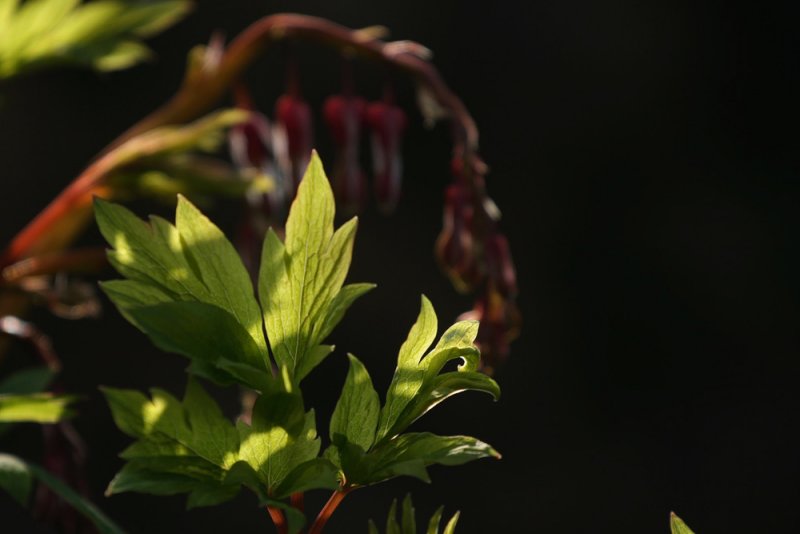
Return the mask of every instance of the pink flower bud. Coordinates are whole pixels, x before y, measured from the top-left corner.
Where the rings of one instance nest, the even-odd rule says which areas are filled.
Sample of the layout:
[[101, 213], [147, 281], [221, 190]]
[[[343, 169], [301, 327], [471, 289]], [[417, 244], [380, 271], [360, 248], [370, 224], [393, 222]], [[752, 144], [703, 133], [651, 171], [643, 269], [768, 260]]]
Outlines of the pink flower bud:
[[300, 95], [290, 94], [284, 94], [276, 101], [275, 114], [277, 125], [285, 132], [288, 148], [288, 155], [290, 163], [293, 188], [295, 191], [307, 168], [313, 146], [313, 127], [311, 111], [307, 102]]
[[359, 158], [361, 131], [364, 124], [366, 108], [366, 103], [363, 98], [344, 95], [334, 95], [327, 98], [324, 104], [324, 117], [334, 139], [337, 149], [337, 155], [332, 174], [333, 188], [338, 201], [343, 207], [345, 211], [354, 212], [360, 211], [366, 203], [366, 179], [365, 174], [361, 168]]
[[392, 211], [396, 205], [400, 196], [402, 177], [402, 154], [401, 149], [402, 137], [407, 125], [406, 115], [401, 108], [390, 103], [384, 102], [376, 102], [369, 104], [367, 110], [366, 119], [371, 131], [371, 143], [376, 196], [380, 208], [386, 211]]

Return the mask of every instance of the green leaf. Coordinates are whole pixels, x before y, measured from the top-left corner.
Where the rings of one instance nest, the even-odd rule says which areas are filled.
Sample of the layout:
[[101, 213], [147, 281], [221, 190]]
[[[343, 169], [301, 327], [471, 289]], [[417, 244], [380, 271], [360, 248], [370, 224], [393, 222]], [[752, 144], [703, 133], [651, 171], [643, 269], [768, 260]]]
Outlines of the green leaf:
[[401, 522], [402, 534], [416, 534], [416, 522], [415, 511], [413, 507], [413, 503], [411, 497], [411, 493], [405, 495], [402, 505], [402, 518]]
[[8, 454], [0, 453], [0, 487], [23, 506], [26, 506], [29, 498], [32, 487], [32, 475], [26, 463], [18, 458]]
[[[199, 302], [170, 302], [151, 306], [132, 308], [127, 311], [133, 323], [148, 335], [155, 345], [163, 350], [180, 354], [223, 371], [241, 383], [257, 390], [267, 389], [271, 374], [267, 367], [266, 352], [260, 350], [246, 330], [229, 313], [215, 306]], [[229, 365], [238, 363], [242, 366]]]
[[63, 482], [44, 469], [34, 464], [28, 464], [28, 468], [38, 480], [46, 486], [93, 523], [96, 528], [103, 534], [115, 534], [124, 533], [124, 531], [99, 510], [94, 504], [84, 498]]
[[3, 0], [0, 4], [0, 78], [9, 77], [32, 70], [59, 64], [83, 66], [105, 71], [126, 68], [149, 57], [151, 53], [138, 40], [157, 33], [174, 24], [188, 12], [191, 3], [183, 1], [125, 2], [118, 0], [99, 0], [83, 4], [78, 0], [30, 0], [20, 5], [17, 0]]
[[0, 422], [23, 422], [54, 423], [72, 415], [72, 411], [68, 410], [68, 405], [74, 401], [76, 397], [66, 396], [57, 396], [47, 393], [25, 395], [0, 395]]
[[105, 49], [102, 54], [88, 62], [93, 68], [99, 71], [108, 71], [123, 70], [145, 61], [151, 59], [153, 55], [152, 51], [146, 46], [135, 41], [120, 41]]
[[[252, 422], [249, 426], [240, 421], [237, 426], [241, 441], [239, 458], [251, 466], [264, 486], [273, 491], [278, 487], [283, 492], [291, 492], [295, 484], [306, 486], [315, 482], [306, 473], [294, 471], [300, 466], [318, 457], [320, 441], [316, 433], [314, 410], [304, 413], [302, 398], [298, 391], [273, 391], [259, 397], [253, 408]], [[323, 470], [318, 472], [317, 487], [330, 488], [330, 479]]]
[[673, 511], [670, 515], [670, 519], [671, 533], [674, 534], [695, 534]]
[[322, 331], [320, 335], [322, 339], [326, 338], [343, 318], [345, 314], [352, 304], [359, 298], [376, 287], [376, 284], [366, 283], [356, 283], [343, 286], [334, 298], [330, 305]]
[[42, 366], [19, 371], [0, 382], [0, 394], [13, 394], [22, 395], [42, 392], [51, 382], [56, 373], [47, 367]]
[[326, 459], [322, 458], [314, 458], [299, 465], [292, 470], [275, 489], [273, 493], [276, 498], [285, 498], [294, 493], [307, 491], [313, 489], [329, 489], [333, 490], [339, 488], [338, 471], [334, 465]]
[[59, 479], [35, 464], [30, 464], [19, 458], [5, 453], [0, 453], [0, 487], [7, 492], [23, 506], [27, 504], [32, 487], [33, 479], [37, 479], [48, 487], [79, 512], [88, 518], [97, 528], [101, 533], [123, 533], [122, 529], [115, 524], [90, 502], [86, 500]]
[[318, 156], [314, 153], [291, 208], [286, 225], [286, 239], [284, 244], [271, 229], [264, 240], [259, 278], [259, 297], [263, 312], [267, 333], [277, 364], [288, 369], [293, 380], [298, 383], [330, 352], [320, 348], [320, 344], [343, 315], [345, 309], [360, 295], [368, 290], [369, 286], [342, 287], [349, 268], [357, 222], [355, 218], [344, 224], [335, 233], [333, 223], [335, 208], [333, 194]]
[[440, 506], [434, 513], [429, 521], [427, 529], [426, 534], [439, 534], [439, 529], [442, 515], [444, 510], [444, 506]]
[[219, 229], [193, 205], [179, 194], [176, 212], [176, 227], [180, 235], [188, 258], [208, 290], [212, 303], [232, 314], [240, 324], [244, 326], [261, 350], [266, 350], [266, 343], [263, 335], [262, 316], [260, 307], [255, 297], [250, 277], [240, 257], [233, 246]]
[[475, 460], [489, 457], [500, 458], [500, 454], [489, 445], [472, 437], [464, 436], [439, 436], [428, 433], [410, 433], [401, 435], [373, 449], [365, 458], [360, 471], [349, 475], [348, 481], [353, 484], [363, 485], [377, 483], [398, 476], [413, 476], [427, 482], [430, 481], [426, 470], [427, 466], [435, 464], [450, 466], [460, 465]]
[[397, 511], [397, 499], [393, 499], [387, 518], [386, 527], [386, 534], [401, 534], [401, 529], [396, 517]]
[[95, 203], [96, 216], [101, 232], [114, 249], [107, 254], [111, 263], [127, 279], [102, 283], [103, 289], [125, 317], [146, 334], [162, 349], [184, 355], [192, 360], [190, 372], [222, 384], [239, 383], [260, 391], [268, 388], [271, 381], [271, 366], [263, 332], [261, 310], [255, 298], [249, 277], [236, 251], [220, 230], [187, 201], [181, 197], [178, 202], [175, 226], [157, 217], [152, 217], [149, 224], [142, 221], [125, 208], [100, 200]]
[[460, 512], [456, 512], [448, 522], [444, 530], [443, 534], [455, 534], [456, 527], [460, 517]]
[[332, 416], [330, 424], [330, 437], [332, 442], [338, 443], [342, 438], [349, 443], [359, 447], [365, 452], [371, 448], [374, 442], [380, 409], [380, 402], [369, 375], [362, 363], [354, 355], [348, 355], [350, 360], [350, 366], [343, 390]]
[[[400, 350], [397, 367], [387, 395], [386, 403], [381, 413], [376, 442], [383, 442], [402, 432], [414, 421], [436, 405], [452, 395], [468, 390], [483, 391], [498, 399], [501, 390], [494, 380], [478, 372], [480, 354], [474, 343], [480, 325], [475, 321], [461, 321], [450, 327], [441, 337], [434, 349], [424, 355], [435, 337], [437, 329], [437, 317], [430, 302], [423, 296], [420, 314], [407, 339]], [[446, 364], [453, 359], [461, 359], [463, 363], [458, 367], [458, 371], [439, 374]]]
[[401, 347], [398, 358], [398, 364], [387, 394], [386, 403], [381, 413], [378, 434], [378, 440], [388, 436], [395, 422], [420, 388], [424, 374], [424, 370], [418, 366], [423, 355], [435, 338], [437, 331], [437, 318], [430, 301], [423, 295], [421, 301], [421, 311], [406, 340]]
[[130, 491], [167, 495], [189, 492], [187, 506], [191, 508], [219, 503], [234, 497], [239, 491], [240, 479], [228, 479], [239, 458], [239, 435], [232, 423], [222, 414], [217, 404], [197, 382], [190, 380], [182, 403], [163, 390], [153, 389], [149, 398], [139, 392], [109, 388], [103, 388], [117, 426], [124, 432], [138, 440], [120, 454], [128, 462], [110, 483], [107, 495]]
[[[400, 524], [397, 521], [397, 500], [394, 498], [387, 517], [386, 528], [386, 533], [407, 534], [416, 534], [417, 529], [415, 513], [412, 500], [411, 495], [407, 494], [402, 503], [402, 516]], [[426, 529], [426, 534], [439, 534], [439, 530], [444, 507], [440, 506], [434, 513], [430, 519]], [[446, 527], [445, 532], [453, 533], [460, 514], [457, 512], [449, 522]], [[370, 534], [381, 534], [373, 521], [369, 520], [368, 526]]]
[[[266, 344], [262, 331], [261, 313], [246, 270], [234, 248], [218, 228], [205, 217], [188, 200], [179, 196], [176, 212], [176, 226], [172, 225], [160, 218], [152, 217], [149, 226], [123, 207], [98, 199], [95, 203], [96, 218], [102, 234], [114, 249], [107, 254], [115, 268], [127, 278], [148, 286], [146, 298], [162, 302], [168, 295], [174, 300], [203, 302], [214, 305], [231, 314], [248, 332], [257, 346], [266, 353]], [[123, 309], [129, 309], [134, 287], [128, 286], [124, 301], [115, 303]]]

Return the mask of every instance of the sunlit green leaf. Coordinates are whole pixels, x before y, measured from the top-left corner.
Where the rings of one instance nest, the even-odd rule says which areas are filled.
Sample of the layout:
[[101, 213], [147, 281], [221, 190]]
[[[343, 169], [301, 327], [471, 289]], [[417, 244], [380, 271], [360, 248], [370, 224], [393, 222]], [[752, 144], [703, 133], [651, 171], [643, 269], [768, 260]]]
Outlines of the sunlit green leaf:
[[72, 415], [68, 407], [76, 398], [69, 396], [57, 396], [47, 393], [19, 395], [0, 395], [0, 422], [23, 422], [54, 423]]
[[695, 534], [675, 513], [670, 513], [670, 518], [671, 534]]
[[[433, 407], [453, 394], [469, 390], [483, 391], [490, 394], [495, 398], [499, 397], [500, 391], [495, 381], [477, 371], [480, 354], [474, 343], [479, 324], [475, 321], [461, 321], [450, 327], [442, 336], [433, 350], [425, 354], [437, 333], [437, 317], [429, 300], [423, 296], [420, 314], [407, 339], [400, 350], [397, 368], [387, 394], [386, 403], [381, 412], [376, 441], [380, 442], [392, 438]], [[456, 372], [440, 373], [446, 364], [455, 358], [463, 361]]]
[[336, 488], [335, 468], [326, 460], [318, 463], [307, 463], [316, 460], [321, 446], [317, 435], [314, 410], [304, 413], [302, 399], [297, 392], [276, 391], [260, 397], [254, 405], [251, 426], [240, 422], [238, 426], [241, 444], [239, 457], [251, 466], [264, 486], [274, 491], [279, 489], [281, 498], [301, 488]]
[[191, 5], [188, 1], [172, 0], [143, 1], [99, 0], [82, 4], [79, 0], [28, 0], [21, 3], [16, 0], [1, 0], [0, 5], [0, 79], [53, 65], [71, 65], [88, 67], [103, 71], [124, 69], [150, 57], [150, 51], [139, 40], [162, 31], [184, 17]]
[[350, 366], [343, 390], [332, 416], [330, 424], [330, 437], [333, 442], [338, 442], [337, 435], [365, 451], [369, 450], [374, 442], [377, 423], [380, 411], [380, 401], [365, 366], [355, 357], [349, 354]]
[[288, 369], [291, 377], [298, 383], [329, 353], [327, 349], [320, 349], [320, 344], [343, 315], [344, 310], [360, 295], [370, 288], [365, 285], [342, 287], [349, 268], [357, 222], [354, 217], [334, 232], [333, 222], [335, 209], [333, 194], [316, 152], [312, 158], [291, 208], [286, 225], [286, 239], [284, 244], [271, 229], [264, 242], [259, 279], [259, 294], [268, 337], [278, 365]]
[[486, 443], [468, 436], [439, 436], [428, 433], [407, 433], [399, 436], [373, 449], [364, 459], [360, 470], [352, 474], [348, 479], [355, 484], [371, 484], [399, 476], [413, 476], [427, 482], [430, 481], [425, 467], [435, 464], [450, 466], [460, 465], [475, 460], [488, 457], [499, 458], [499, 453]]

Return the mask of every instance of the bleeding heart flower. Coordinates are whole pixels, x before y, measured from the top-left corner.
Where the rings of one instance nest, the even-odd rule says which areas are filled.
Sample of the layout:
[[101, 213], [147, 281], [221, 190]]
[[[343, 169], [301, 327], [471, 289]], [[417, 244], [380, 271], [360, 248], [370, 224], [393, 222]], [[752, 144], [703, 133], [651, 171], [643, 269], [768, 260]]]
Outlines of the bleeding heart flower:
[[400, 197], [402, 178], [402, 137], [407, 125], [406, 115], [401, 108], [389, 102], [375, 102], [368, 105], [366, 119], [371, 131], [371, 144], [376, 197], [380, 208], [388, 213], [394, 209]]
[[283, 130], [287, 143], [289, 163], [294, 194], [307, 168], [313, 146], [313, 127], [311, 111], [307, 102], [298, 94], [290, 92], [278, 98], [275, 108], [275, 116], [278, 127]]
[[269, 119], [264, 115], [253, 110], [252, 101], [246, 89], [241, 86], [236, 89], [235, 96], [238, 107], [251, 111], [249, 120], [230, 129], [229, 140], [230, 151], [234, 163], [243, 174], [263, 174], [271, 179], [273, 186], [269, 193], [254, 191], [247, 196], [251, 206], [263, 211], [266, 216], [280, 218], [285, 210], [290, 193], [290, 186], [288, 177], [290, 166], [286, 136], [280, 128], [272, 128]]
[[337, 149], [337, 156], [332, 175], [333, 187], [338, 202], [346, 212], [358, 212], [364, 207], [367, 198], [365, 174], [360, 165], [360, 145], [361, 133], [365, 118], [366, 108], [366, 103], [363, 98], [346, 95], [334, 95], [327, 98], [324, 104], [324, 117], [334, 139]]
[[517, 292], [516, 270], [511, 255], [508, 239], [502, 234], [495, 232], [488, 237], [484, 249], [484, 253], [486, 257], [487, 275], [490, 281], [497, 290], [503, 295], [507, 297], [511, 297], [516, 296]]
[[481, 274], [476, 260], [475, 247], [472, 230], [473, 215], [474, 213], [469, 192], [462, 184], [456, 183], [451, 185], [446, 189], [442, 231], [437, 239], [435, 248], [437, 257], [443, 269], [451, 279], [458, 290], [467, 291], [474, 287], [479, 280]]

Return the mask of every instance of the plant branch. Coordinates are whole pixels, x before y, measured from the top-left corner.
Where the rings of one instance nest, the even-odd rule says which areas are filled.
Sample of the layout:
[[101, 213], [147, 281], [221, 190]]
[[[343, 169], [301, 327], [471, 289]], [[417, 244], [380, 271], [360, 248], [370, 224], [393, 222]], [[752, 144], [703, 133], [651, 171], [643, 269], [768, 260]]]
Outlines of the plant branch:
[[262, 18], [251, 25], [218, 57], [213, 49], [200, 57], [194, 54], [183, 83], [173, 98], [118, 137], [100, 156], [15, 237], [0, 259], [0, 268], [40, 253], [58, 251], [69, 245], [91, 217], [91, 200], [93, 196], [106, 196], [111, 192], [105, 182], [114, 165], [114, 149], [136, 136], [161, 126], [186, 122], [202, 115], [214, 107], [240, 78], [249, 66], [268, 49], [270, 44], [288, 38], [318, 41], [348, 53], [393, 66], [408, 73], [423, 86], [452, 121], [456, 144], [464, 153], [465, 160], [470, 161], [478, 146], [478, 131], [473, 119], [462, 102], [447, 86], [436, 69], [425, 57], [426, 49], [416, 43], [404, 42], [387, 43], [373, 37], [370, 32], [349, 29], [321, 18], [294, 14], [279, 14]]
[[290, 502], [291, 506], [295, 508], [301, 512], [304, 512], [304, 492], [297, 492], [290, 495]]
[[318, 515], [314, 523], [311, 527], [308, 534], [321, 534], [326, 524], [336, 509], [346, 496], [354, 488], [344, 488], [334, 491], [333, 493]]
[[288, 534], [288, 524], [282, 511], [278, 508], [270, 506], [267, 506], [266, 508], [273, 522], [276, 527], [278, 534]]

